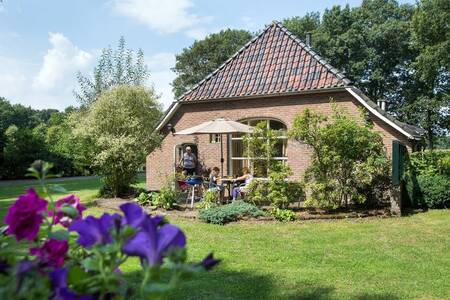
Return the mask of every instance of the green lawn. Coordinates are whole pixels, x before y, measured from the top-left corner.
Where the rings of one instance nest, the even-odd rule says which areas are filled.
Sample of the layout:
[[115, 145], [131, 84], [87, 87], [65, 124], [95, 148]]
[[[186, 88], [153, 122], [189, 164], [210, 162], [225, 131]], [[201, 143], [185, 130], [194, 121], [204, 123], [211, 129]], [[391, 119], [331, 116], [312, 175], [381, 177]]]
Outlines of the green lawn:
[[[81, 199], [84, 204], [89, 204], [97, 195], [102, 183], [100, 179], [96, 177], [78, 177], [76, 178], [59, 178], [47, 180], [48, 185], [56, 184], [65, 188], [69, 194], [75, 194]], [[21, 194], [31, 187], [35, 188], [39, 192], [43, 191], [36, 180], [18, 180], [16, 181], [10, 181], [4, 182], [0, 181], [0, 220], [2, 221], [8, 206]], [[142, 188], [145, 188], [145, 176], [138, 176], [138, 181], [135, 186]], [[54, 192], [55, 198], [64, 196], [64, 193], [58, 193]]]
[[[278, 223], [248, 222], [219, 226], [178, 219], [171, 220], [182, 227], [187, 234], [190, 260], [198, 261], [211, 250], [224, 261], [217, 269], [185, 284], [172, 295], [169, 299], [450, 299], [450, 210], [435, 210], [400, 218], [380, 219], [361, 219], [313, 222]], [[96, 185], [92, 182], [73, 183], [67, 185], [80, 195], [94, 195]], [[133, 258], [122, 270], [132, 281], [140, 264]], [[6, 202], [10, 201], [16, 187], [0, 188], [0, 198]], [[90, 207], [88, 213], [97, 215], [102, 212], [98, 207]], [[0, 214], [4, 214], [5, 206], [1, 205]], [[82, 189], [85, 184], [89, 191]]]

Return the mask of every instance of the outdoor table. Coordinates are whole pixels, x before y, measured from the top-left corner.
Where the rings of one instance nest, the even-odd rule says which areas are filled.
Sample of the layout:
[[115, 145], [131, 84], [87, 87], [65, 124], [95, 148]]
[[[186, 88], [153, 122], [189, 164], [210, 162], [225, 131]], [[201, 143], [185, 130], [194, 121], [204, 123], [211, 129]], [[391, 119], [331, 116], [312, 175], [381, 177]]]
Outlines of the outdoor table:
[[220, 180], [223, 185], [227, 187], [226, 188], [228, 191], [228, 199], [232, 198], [231, 197], [232, 186], [235, 181], [235, 179], [233, 178], [221, 178]]

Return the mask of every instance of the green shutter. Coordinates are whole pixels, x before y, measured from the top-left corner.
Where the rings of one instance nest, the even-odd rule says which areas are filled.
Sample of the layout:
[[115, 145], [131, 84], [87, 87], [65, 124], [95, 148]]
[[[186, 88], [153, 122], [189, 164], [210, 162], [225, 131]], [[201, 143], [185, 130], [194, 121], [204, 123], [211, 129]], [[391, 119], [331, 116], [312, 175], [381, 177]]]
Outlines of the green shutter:
[[405, 158], [407, 149], [406, 148], [400, 141], [396, 140], [394, 140], [392, 146], [392, 183], [395, 185], [400, 185], [403, 175], [405, 162]]

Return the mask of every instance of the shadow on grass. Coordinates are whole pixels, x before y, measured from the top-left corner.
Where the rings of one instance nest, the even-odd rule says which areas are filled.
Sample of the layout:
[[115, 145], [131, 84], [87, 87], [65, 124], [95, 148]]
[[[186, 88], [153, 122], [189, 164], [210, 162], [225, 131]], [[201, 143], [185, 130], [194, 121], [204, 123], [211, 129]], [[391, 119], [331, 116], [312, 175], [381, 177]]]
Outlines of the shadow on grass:
[[[294, 288], [283, 288], [275, 284], [276, 279], [268, 275], [255, 274], [250, 272], [241, 272], [227, 271], [218, 269], [211, 272], [202, 274], [197, 276], [193, 279], [182, 283], [179, 288], [171, 293], [167, 299], [206, 299], [210, 300], [217, 299], [289, 299], [295, 300], [312, 299], [333, 299], [334, 288], [330, 287], [313, 285], [310, 283], [296, 283]], [[140, 280], [138, 272], [127, 273], [127, 278], [132, 282], [137, 284]]]

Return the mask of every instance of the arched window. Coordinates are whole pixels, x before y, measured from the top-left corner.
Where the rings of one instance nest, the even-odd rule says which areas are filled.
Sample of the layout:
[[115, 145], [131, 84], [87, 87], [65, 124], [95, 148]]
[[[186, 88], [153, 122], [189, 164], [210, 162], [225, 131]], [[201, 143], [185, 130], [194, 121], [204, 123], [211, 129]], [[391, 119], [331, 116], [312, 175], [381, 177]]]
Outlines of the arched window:
[[[244, 143], [242, 134], [233, 134], [230, 139], [229, 152], [230, 153], [229, 157], [230, 175], [235, 175], [239, 174], [243, 167], [249, 167], [253, 171], [255, 176], [260, 177], [267, 177], [267, 169], [261, 168], [255, 168], [255, 166], [258, 162], [255, 158], [244, 155]], [[276, 144], [276, 153], [274, 159], [280, 161], [285, 162], [287, 159], [286, 151], [287, 143], [287, 135], [285, 134], [287, 130], [286, 126], [281, 122], [276, 120], [265, 118], [259, 118], [257, 119], [249, 119], [241, 122], [250, 126], [255, 126], [262, 121], [266, 121], [268, 129], [279, 130], [283, 133], [278, 137], [278, 141]]]

